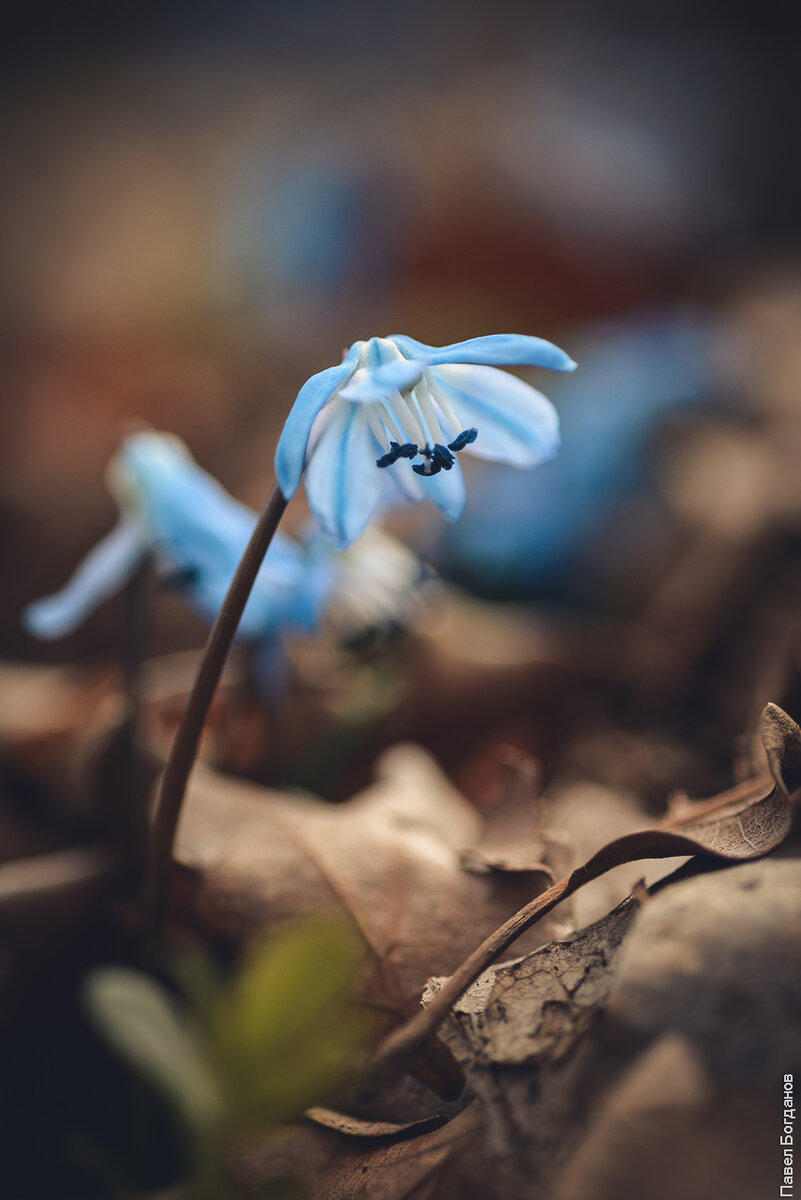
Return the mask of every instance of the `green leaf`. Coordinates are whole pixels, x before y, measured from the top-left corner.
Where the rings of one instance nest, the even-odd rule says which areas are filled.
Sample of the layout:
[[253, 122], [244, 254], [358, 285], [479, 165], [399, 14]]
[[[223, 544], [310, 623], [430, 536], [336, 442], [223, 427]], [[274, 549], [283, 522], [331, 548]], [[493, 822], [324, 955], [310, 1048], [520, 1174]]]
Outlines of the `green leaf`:
[[343, 1076], [354, 1050], [364, 1042], [365, 1019], [351, 1002], [363, 949], [353, 930], [341, 922], [319, 921], [294, 928], [260, 945], [219, 1001], [212, 1018], [212, 1036], [222, 1071], [227, 1080], [232, 1109], [277, 1122], [300, 1114], [308, 1105], [324, 1096]]
[[135, 1069], [171, 1100], [190, 1126], [201, 1134], [219, 1121], [222, 1109], [220, 1088], [200, 1038], [178, 1015], [165, 989], [144, 974], [122, 968], [102, 968], [93, 972], [86, 980], [84, 994], [89, 1015], [102, 1035]]

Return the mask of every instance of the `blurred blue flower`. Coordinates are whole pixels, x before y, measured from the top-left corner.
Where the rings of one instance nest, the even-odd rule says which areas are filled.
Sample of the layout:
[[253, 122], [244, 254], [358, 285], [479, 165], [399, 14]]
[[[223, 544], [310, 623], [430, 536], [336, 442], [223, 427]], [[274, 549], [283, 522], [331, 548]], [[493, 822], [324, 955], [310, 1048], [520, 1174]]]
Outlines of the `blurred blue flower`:
[[[117, 526], [90, 551], [60, 592], [30, 604], [22, 615], [27, 631], [44, 640], [68, 635], [103, 601], [122, 588], [149, 553], [162, 583], [174, 590], [208, 624], [214, 620], [257, 519], [255, 512], [232, 497], [192, 459], [184, 443], [171, 435], [149, 431], [127, 436], [108, 466], [107, 479], [122, 512]], [[255, 583], [238, 630], [238, 640], [250, 646], [253, 674], [262, 696], [275, 698], [286, 686], [287, 664], [283, 635], [290, 632], [313, 632], [325, 621], [339, 641], [355, 644], [409, 624], [417, 611], [425, 570], [414, 552], [380, 529], [374, 528], [347, 551], [339, 553], [312, 521], [298, 541], [276, 532]]]
[[[148, 554], [152, 554], [160, 579], [178, 592], [190, 608], [210, 624], [216, 616], [255, 524], [257, 514], [236, 500], [194, 462], [182, 441], [170, 435], [148, 430], [126, 437], [109, 465], [108, 483], [122, 511], [118, 525], [90, 551], [60, 592], [30, 604], [23, 613], [24, 627], [37, 638], [50, 639], [68, 635], [102, 602], [124, 586]], [[257, 640], [286, 629], [312, 630], [316, 626], [331, 583], [332, 563], [319, 556], [312, 560], [296, 542], [280, 533], [275, 535], [244, 612], [237, 637]]]
[[430, 499], [450, 521], [458, 518], [465, 504], [464, 482], [456, 455], [464, 449], [482, 458], [527, 468], [552, 458], [559, 446], [559, 421], [553, 406], [539, 391], [497, 367], [528, 364], [568, 372], [576, 365], [559, 347], [536, 337], [509, 334], [481, 337], [438, 348], [398, 335], [353, 343], [342, 362], [315, 375], [301, 389], [281, 435], [276, 454], [277, 479], [284, 495], [290, 499], [299, 487], [305, 468], [308, 503], [322, 530], [342, 549], [363, 533], [388, 476], [410, 500]]
[[[563, 588], [575, 572], [577, 585], [592, 592], [599, 580], [586, 569], [587, 559], [596, 552], [598, 529], [626, 496], [638, 493], [646, 483], [645, 447], [667, 412], [705, 401], [720, 385], [720, 348], [725, 336], [719, 322], [703, 311], [690, 308], [638, 313], [588, 326], [577, 335], [577, 349], [583, 365], [582, 375], [560, 380], [555, 388], [566, 442], [558, 460], [537, 475], [515, 476], [487, 467], [473, 478], [466, 522], [444, 532], [436, 560], [483, 590], [518, 597], [545, 589]], [[616, 532], [615, 545], [622, 556], [630, 552], [629, 529]]]

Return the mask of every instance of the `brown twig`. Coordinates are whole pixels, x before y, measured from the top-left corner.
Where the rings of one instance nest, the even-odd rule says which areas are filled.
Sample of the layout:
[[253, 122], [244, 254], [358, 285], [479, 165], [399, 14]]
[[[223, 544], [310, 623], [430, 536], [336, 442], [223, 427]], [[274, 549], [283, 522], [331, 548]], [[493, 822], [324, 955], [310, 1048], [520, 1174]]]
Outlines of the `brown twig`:
[[433, 1034], [450, 1009], [481, 973], [486, 970], [505, 949], [532, 925], [575, 891], [590, 878], [585, 868], [578, 868], [525, 906], [481, 943], [445, 982], [426, 1007], [385, 1039], [371, 1061], [371, 1074], [380, 1077], [390, 1073], [413, 1057]]
[[[434, 1033], [451, 1008], [478, 977], [519, 937], [544, 916], [584, 885], [613, 868], [638, 859], [657, 859], [683, 855], [707, 854], [726, 863], [761, 856], [783, 840], [789, 830], [789, 814], [764, 841], [764, 845], [752, 847], [750, 841], [738, 852], [716, 848], [714, 844], [699, 841], [688, 835], [686, 827], [692, 828], [693, 818], [700, 818], [699, 831], [717, 809], [725, 814], [735, 798], [743, 799], [771, 784], [771, 776], [759, 776], [726, 792], [699, 806], [694, 813], [667, 820], [652, 829], [626, 835], [610, 842], [584, 863], [526, 905], [485, 939], [443, 984], [424, 1009], [387, 1037], [379, 1046], [370, 1064], [369, 1077], [376, 1081], [386, 1078], [414, 1058]], [[756, 808], [770, 807], [777, 792], [774, 788], [769, 795], [754, 804]]]

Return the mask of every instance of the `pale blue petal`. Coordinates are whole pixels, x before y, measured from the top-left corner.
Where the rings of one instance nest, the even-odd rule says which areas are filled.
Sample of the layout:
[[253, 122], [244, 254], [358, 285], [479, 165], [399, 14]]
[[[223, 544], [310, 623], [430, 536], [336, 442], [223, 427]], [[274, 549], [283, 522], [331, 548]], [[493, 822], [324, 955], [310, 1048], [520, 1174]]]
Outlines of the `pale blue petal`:
[[376, 504], [383, 481], [383, 473], [375, 464], [375, 459], [380, 450], [363, 407], [337, 400], [331, 418], [315, 446], [306, 471], [306, 490], [310, 507], [320, 526], [340, 550], [344, 549], [362, 533]]
[[[112, 479], [121, 482], [136, 505], [161, 564], [167, 574], [194, 574], [200, 581], [215, 574], [231, 578], [256, 523], [256, 513], [232, 496], [190, 457], [181, 443], [168, 435], [147, 432], [133, 435], [125, 440], [112, 464]], [[275, 585], [293, 586], [302, 563], [302, 555], [293, 542], [279, 531], [271, 544], [262, 570]]]
[[[219, 483], [192, 460], [182, 443], [170, 436], [149, 431], [127, 437], [112, 464], [111, 477], [138, 506], [161, 572], [189, 607], [210, 624], [215, 619], [257, 520], [255, 512], [231, 496]], [[237, 633], [242, 640], [262, 636], [268, 629], [289, 628], [309, 629], [315, 626], [321, 605], [318, 583], [301, 547], [279, 530], [275, 535], [258, 574]]]
[[400, 460], [381, 471], [387, 477], [387, 485], [382, 489], [378, 509], [380, 516], [387, 512], [391, 512], [393, 508], [406, 502], [413, 504], [420, 503], [426, 498], [418, 476], [411, 470], [411, 463], [407, 460]]
[[285, 700], [289, 687], [289, 665], [287, 655], [282, 638], [274, 633], [269, 633], [254, 644], [252, 665], [258, 697], [267, 704], [276, 704]]
[[436, 474], [429, 476], [417, 475], [413, 473], [413, 477], [421, 484], [425, 498], [431, 501], [449, 521], [456, 521], [464, 509], [466, 494], [464, 478], [458, 459], [449, 471], [442, 470]]
[[514, 376], [491, 367], [479, 366], [444, 365], [430, 370], [431, 377], [441, 389], [464, 428], [476, 427], [479, 437], [465, 450], [478, 457], [519, 467], [531, 467], [553, 458], [559, 448], [559, 418], [554, 406], [538, 391]]
[[457, 363], [502, 366], [537, 366], [559, 371], [573, 371], [577, 364], [563, 351], [552, 343], [537, 337], [513, 334], [500, 334], [479, 337], [441, 347], [428, 346], [404, 335], [393, 335], [392, 340], [407, 357], [424, 359], [431, 365]]
[[[257, 640], [272, 631], [299, 630], [310, 633], [318, 626], [326, 594], [320, 572], [310, 567], [299, 547], [295, 547], [299, 564], [290, 579], [284, 570], [276, 572], [271, 557], [273, 546], [271, 545], [247, 602], [237, 633], [239, 641]], [[227, 571], [207, 569], [180, 589], [180, 594], [187, 604], [204, 620], [210, 624], [215, 619], [229, 588], [236, 567], [229, 563]]]
[[361, 342], [355, 342], [342, 362], [311, 377], [300, 390], [284, 426], [277, 448], [275, 461], [277, 480], [282, 493], [288, 500], [294, 495], [301, 481], [311, 429], [318, 414], [338, 389], [351, 375], [358, 359]]
[[[261, 630], [270, 622], [264, 618], [271, 614], [273, 626], [311, 633], [318, 629], [334, 578], [334, 552], [329, 541], [329, 557], [312, 554], [307, 547], [293, 542], [292, 546], [300, 562], [291, 587], [279, 588], [265, 571], [269, 566], [269, 554], [259, 575], [248, 603], [255, 606], [250, 614], [246, 608], [243, 620], [245, 627], [242, 634], [247, 635], [248, 627], [254, 622]], [[255, 609], [258, 601], [266, 611], [262, 617]]]
[[127, 516], [122, 518], [115, 528], [93, 548], [80, 564], [66, 585], [60, 592], [32, 603], [23, 612], [22, 621], [27, 631], [36, 637], [47, 640], [62, 637], [72, 632], [100, 604], [123, 587], [134, 573], [148, 548], [148, 541], [138, 520]]
[[365, 378], [340, 390], [340, 395], [348, 401], [365, 402], [382, 400], [395, 391], [403, 391], [416, 385], [422, 377], [427, 364], [420, 360], [399, 359], [369, 372]]
[[172, 437], [148, 431], [127, 437], [111, 464], [110, 478], [123, 486], [122, 500], [127, 494], [136, 505], [153, 543], [168, 570], [226, 570], [235, 566], [249, 538], [255, 523], [255, 515], [250, 508], [236, 500], [189, 456], [182, 443]]

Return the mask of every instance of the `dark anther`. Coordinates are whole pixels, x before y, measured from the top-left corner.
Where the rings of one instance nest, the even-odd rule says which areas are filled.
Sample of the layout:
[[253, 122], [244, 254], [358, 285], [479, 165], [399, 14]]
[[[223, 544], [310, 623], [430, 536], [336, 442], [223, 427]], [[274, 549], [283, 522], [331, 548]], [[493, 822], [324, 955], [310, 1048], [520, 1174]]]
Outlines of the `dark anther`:
[[454, 457], [447, 448], [440, 444], [436, 444], [432, 447], [428, 446], [419, 449], [420, 457], [429, 461], [418, 464], [413, 464], [413, 469], [418, 475], [428, 476], [436, 474], [441, 470], [451, 470], [455, 461]]
[[162, 587], [168, 590], [179, 591], [184, 588], [197, 584], [200, 578], [200, 570], [195, 566], [186, 566], [173, 569], [162, 575], [159, 580]]
[[452, 442], [448, 444], [448, 449], [455, 452], [461, 451], [468, 445], [473, 443], [476, 439], [479, 431], [475, 428], [470, 428], [461, 432]]
[[390, 450], [376, 460], [376, 465], [380, 468], [384, 468], [391, 465], [401, 458], [413, 458], [418, 454], [418, 449], [416, 445], [411, 443], [400, 444], [394, 441], [390, 441]]
[[455, 461], [454, 457], [446, 447], [440, 444], [435, 444], [431, 457], [432, 463], [445, 470], [450, 470], [453, 466]]

